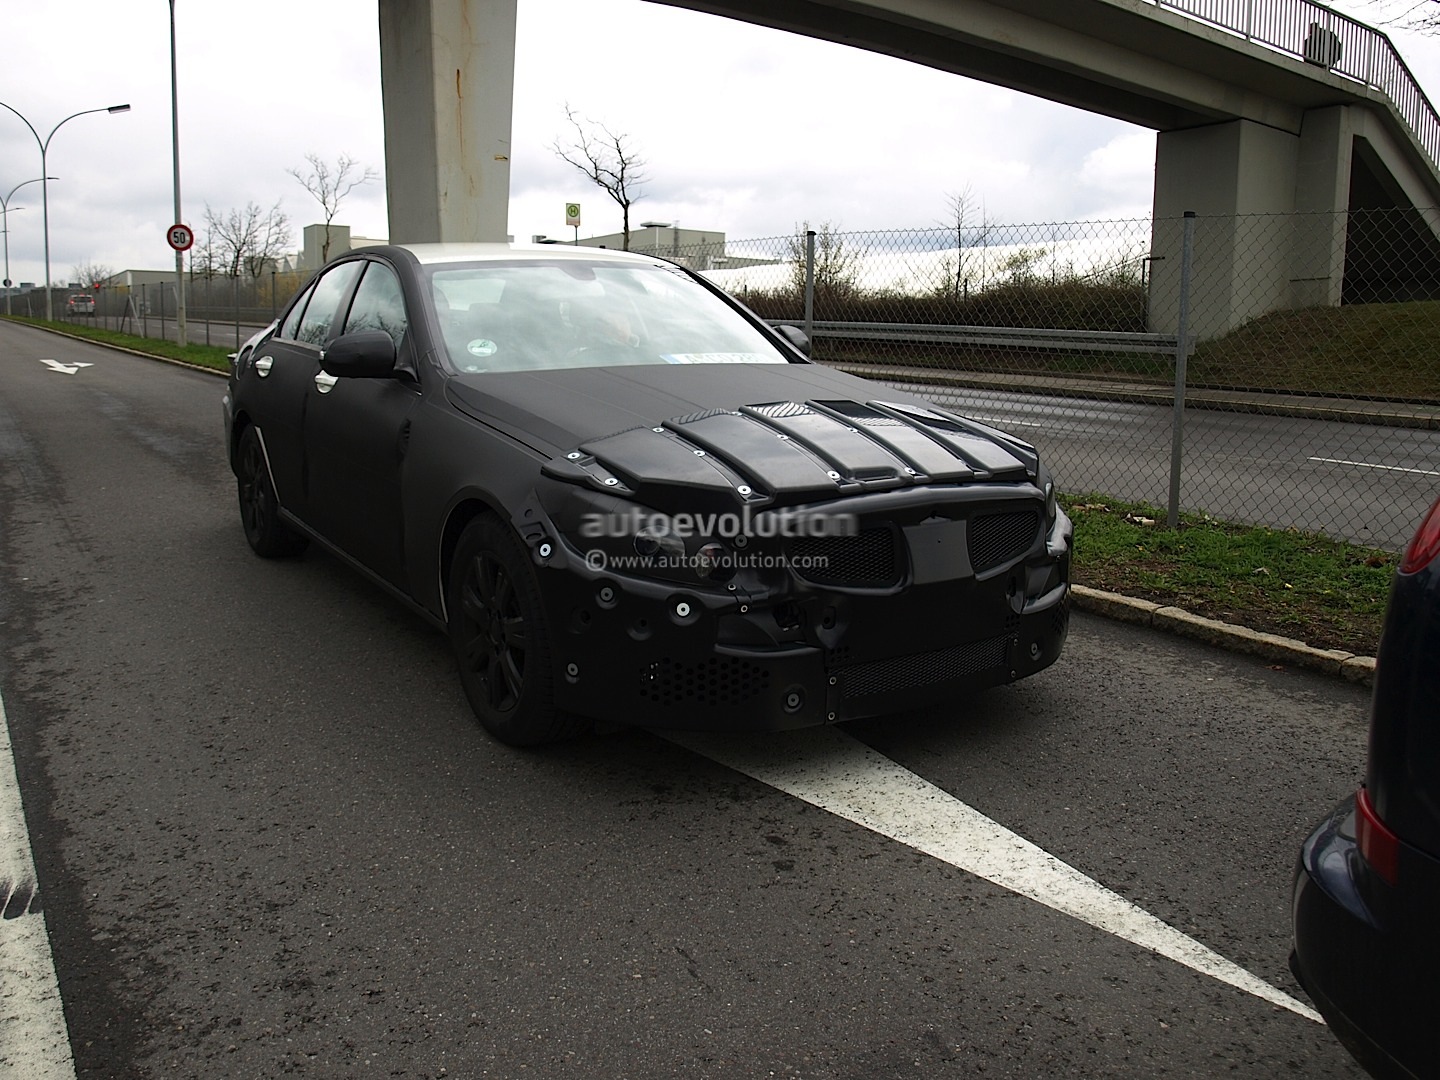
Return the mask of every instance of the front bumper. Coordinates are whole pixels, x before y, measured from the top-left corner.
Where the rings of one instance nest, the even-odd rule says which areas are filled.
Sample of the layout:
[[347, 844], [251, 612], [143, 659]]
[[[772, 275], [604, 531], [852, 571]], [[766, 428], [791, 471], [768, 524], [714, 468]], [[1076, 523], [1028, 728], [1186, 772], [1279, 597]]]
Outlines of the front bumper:
[[616, 572], [560, 540], [535, 561], [549, 618], [557, 670], [556, 707], [601, 719], [644, 727], [697, 730], [777, 730], [850, 720], [922, 708], [1033, 674], [1059, 658], [1068, 630], [1072, 525], [1062, 511], [1046, 532], [1016, 557], [980, 572], [939, 580], [922, 568], [891, 589], [858, 589], [822, 584], [790, 573], [788, 587], [758, 593], [739, 578], [728, 586], [704, 589]]

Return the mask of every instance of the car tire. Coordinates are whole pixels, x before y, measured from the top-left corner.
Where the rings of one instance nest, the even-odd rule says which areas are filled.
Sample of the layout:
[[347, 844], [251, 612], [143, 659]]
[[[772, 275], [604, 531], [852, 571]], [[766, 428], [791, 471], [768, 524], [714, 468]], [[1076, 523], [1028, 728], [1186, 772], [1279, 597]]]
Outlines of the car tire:
[[554, 703], [554, 671], [550, 636], [535, 575], [520, 540], [497, 518], [486, 513], [469, 522], [457, 541], [447, 587], [448, 625], [464, 691], [481, 725], [498, 740], [513, 746], [532, 746], [573, 737], [585, 726], [578, 718], [557, 712]]
[[262, 443], [257, 429], [251, 426], [244, 431], [238, 448], [236, 473], [241, 520], [248, 543], [255, 553], [268, 559], [296, 555], [306, 548], [308, 540], [285, 524], [279, 516], [279, 505], [272, 483]]

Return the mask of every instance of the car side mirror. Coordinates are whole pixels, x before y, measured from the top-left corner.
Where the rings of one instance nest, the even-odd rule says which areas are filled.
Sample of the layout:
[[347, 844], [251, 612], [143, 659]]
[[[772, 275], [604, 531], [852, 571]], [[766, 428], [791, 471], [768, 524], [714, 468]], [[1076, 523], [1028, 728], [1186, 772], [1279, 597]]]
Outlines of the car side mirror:
[[394, 341], [386, 331], [370, 330], [340, 335], [321, 353], [320, 366], [328, 374], [339, 377], [364, 378], [384, 378], [394, 374], [397, 353]]
[[788, 324], [781, 324], [774, 329], [792, 346], [806, 356], [811, 355], [811, 343], [809, 338], [799, 327]]

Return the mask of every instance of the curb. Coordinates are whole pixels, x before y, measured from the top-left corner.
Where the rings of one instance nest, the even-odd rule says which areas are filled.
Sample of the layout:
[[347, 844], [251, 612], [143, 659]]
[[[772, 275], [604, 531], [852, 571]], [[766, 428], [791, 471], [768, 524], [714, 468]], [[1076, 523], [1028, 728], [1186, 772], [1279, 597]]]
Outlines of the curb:
[[1334, 676], [1367, 687], [1373, 685], [1375, 659], [1341, 650], [1321, 650], [1301, 641], [1195, 615], [1185, 610], [1078, 585], [1071, 585], [1073, 604], [1080, 610], [1117, 620], [1160, 630], [1265, 659]]

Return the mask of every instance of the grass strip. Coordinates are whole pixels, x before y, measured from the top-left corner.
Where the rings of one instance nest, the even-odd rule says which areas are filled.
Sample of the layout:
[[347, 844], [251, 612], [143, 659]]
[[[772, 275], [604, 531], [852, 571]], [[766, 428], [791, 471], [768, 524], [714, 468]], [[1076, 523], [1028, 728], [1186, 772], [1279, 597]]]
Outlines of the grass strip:
[[229, 353], [235, 350], [217, 346], [190, 344], [182, 348], [176, 342], [123, 333], [95, 326], [10, 315], [9, 321], [44, 329], [53, 330], [76, 337], [211, 369], [228, 372], [230, 368]]
[[1192, 613], [1298, 639], [1318, 648], [1342, 649], [1362, 655], [1375, 655], [1397, 555], [1377, 549], [1358, 547], [1314, 534], [1221, 522], [1206, 515], [1182, 514], [1177, 530], [1166, 528], [1164, 511], [1144, 504], [1122, 502], [1095, 493], [1060, 498], [1075, 526], [1074, 582], [1083, 585], [1182, 608]]

